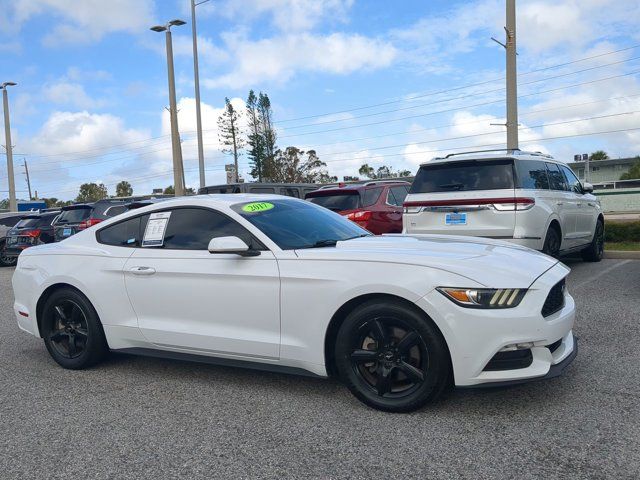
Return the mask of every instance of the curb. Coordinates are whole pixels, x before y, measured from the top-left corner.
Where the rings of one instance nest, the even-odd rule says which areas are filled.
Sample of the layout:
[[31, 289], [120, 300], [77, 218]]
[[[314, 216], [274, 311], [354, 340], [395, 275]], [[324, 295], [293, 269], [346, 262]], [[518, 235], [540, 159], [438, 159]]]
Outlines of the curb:
[[604, 259], [635, 259], [640, 260], [640, 251], [627, 251], [609, 250], [605, 250], [604, 255]]

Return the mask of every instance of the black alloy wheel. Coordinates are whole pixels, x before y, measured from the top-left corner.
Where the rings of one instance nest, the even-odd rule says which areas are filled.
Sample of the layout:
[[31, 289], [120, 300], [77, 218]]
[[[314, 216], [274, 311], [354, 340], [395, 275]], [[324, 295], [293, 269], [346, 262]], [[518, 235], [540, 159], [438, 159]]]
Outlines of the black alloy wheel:
[[81, 369], [90, 367], [102, 360], [107, 353], [108, 349], [103, 329], [95, 310], [87, 298], [78, 291], [70, 288], [64, 288], [54, 292], [47, 300], [42, 311], [41, 333], [48, 351], [54, 360], [64, 368], [73, 369]]
[[49, 339], [53, 348], [64, 358], [72, 359], [80, 356], [87, 347], [88, 333], [87, 320], [83, 311], [76, 303], [68, 299], [62, 299], [53, 306], [53, 324], [49, 334]]
[[549, 227], [544, 243], [543, 248], [543, 253], [544, 253], [555, 258], [559, 258], [561, 242], [560, 236], [556, 228]]
[[355, 331], [352, 340], [353, 350], [350, 355], [351, 365], [355, 373], [379, 396], [391, 398], [404, 396], [415, 390], [425, 381], [428, 368], [428, 356], [426, 346], [417, 331], [399, 319], [388, 317], [378, 317], [363, 324], [360, 329]]
[[415, 410], [436, 399], [450, 383], [451, 367], [449, 355], [442, 335], [431, 321], [415, 308], [395, 300], [373, 300], [364, 304], [346, 317], [338, 332], [335, 347], [335, 364], [340, 377], [353, 394], [364, 403], [379, 410], [395, 412], [407, 412]]

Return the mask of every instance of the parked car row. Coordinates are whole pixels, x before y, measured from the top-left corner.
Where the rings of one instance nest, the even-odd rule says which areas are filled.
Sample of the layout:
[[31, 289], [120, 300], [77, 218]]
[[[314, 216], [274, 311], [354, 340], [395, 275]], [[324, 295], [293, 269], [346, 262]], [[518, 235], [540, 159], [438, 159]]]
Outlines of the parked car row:
[[0, 266], [12, 266], [16, 264], [18, 257], [23, 250], [33, 246], [61, 241], [95, 224], [124, 212], [134, 203], [116, 199], [105, 199], [93, 203], [79, 204], [67, 206], [60, 209], [48, 209], [35, 212], [21, 212], [5, 214], [0, 218]]
[[[253, 183], [206, 186], [200, 189], [199, 194], [216, 193], [277, 194], [304, 199], [338, 213], [376, 235], [398, 233], [477, 236], [504, 240], [541, 251], [554, 257], [573, 252], [580, 252], [585, 260], [600, 261], [604, 250], [604, 215], [591, 185], [582, 184], [567, 165], [547, 155], [516, 150], [495, 150], [453, 154], [421, 164], [413, 183], [400, 180], [378, 180], [359, 183], [327, 185], [318, 188], [313, 184]], [[34, 245], [63, 240], [106, 219], [127, 211], [162, 199], [127, 201], [120, 199], [107, 199], [92, 203], [67, 206], [55, 214], [51, 212], [18, 217], [20, 225], [0, 218], [0, 227], [13, 228], [8, 234], [0, 231], [0, 247], [0, 265], [12, 265], [23, 249]]]

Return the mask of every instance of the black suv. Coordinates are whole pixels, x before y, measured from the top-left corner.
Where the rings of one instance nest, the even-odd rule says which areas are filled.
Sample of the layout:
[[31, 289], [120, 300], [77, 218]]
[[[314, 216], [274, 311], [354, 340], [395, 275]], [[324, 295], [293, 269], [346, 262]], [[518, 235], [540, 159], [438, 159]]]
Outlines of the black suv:
[[55, 241], [58, 242], [73, 235], [102, 221], [127, 211], [126, 202], [121, 200], [112, 200], [106, 199], [92, 203], [71, 205], [62, 208], [62, 212], [54, 223], [55, 237]]
[[35, 213], [24, 215], [6, 235], [5, 239], [4, 254], [4, 258], [13, 265], [17, 262], [17, 258], [24, 249], [37, 245], [54, 242], [54, 229], [51, 223], [62, 213], [58, 210], [41, 213]]

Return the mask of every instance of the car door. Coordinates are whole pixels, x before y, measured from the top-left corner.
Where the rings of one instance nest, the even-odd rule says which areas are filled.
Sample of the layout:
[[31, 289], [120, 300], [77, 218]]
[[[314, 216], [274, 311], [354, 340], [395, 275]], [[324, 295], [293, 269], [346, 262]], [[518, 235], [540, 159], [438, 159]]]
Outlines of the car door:
[[576, 221], [576, 241], [578, 245], [583, 245], [587, 244], [592, 240], [598, 215], [597, 201], [594, 195], [584, 192], [582, 185], [576, 176], [570, 168], [566, 166], [560, 166], [567, 180], [570, 192], [577, 206]]
[[[170, 214], [161, 245], [137, 248], [124, 267], [126, 288], [132, 305], [137, 315], [139, 328], [148, 341], [164, 348], [185, 350], [195, 353], [262, 358], [278, 358], [280, 343], [280, 282], [278, 266], [274, 255], [263, 246], [245, 229], [234, 220], [215, 210], [189, 207], [160, 210]], [[261, 252], [257, 256], [243, 257], [236, 254], [210, 254], [207, 248], [211, 238], [236, 235]]]
[[565, 177], [560, 168], [560, 166], [554, 163], [546, 162], [549, 177], [550, 189], [555, 206], [556, 211], [560, 220], [562, 235], [562, 240], [561, 249], [564, 250], [574, 247], [577, 243], [576, 237], [577, 211], [578, 210], [576, 198], [568, 190], [568, 186]]

